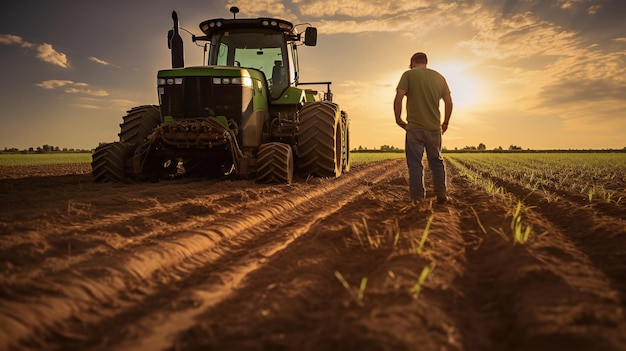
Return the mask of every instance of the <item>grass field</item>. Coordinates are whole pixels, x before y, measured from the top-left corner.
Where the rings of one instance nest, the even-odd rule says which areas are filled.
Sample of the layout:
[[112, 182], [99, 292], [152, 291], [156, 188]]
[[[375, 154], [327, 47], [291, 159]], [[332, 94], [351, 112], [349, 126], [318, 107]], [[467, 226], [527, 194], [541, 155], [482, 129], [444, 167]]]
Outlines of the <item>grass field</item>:
[[0, 154], [0, 166], [33, 166], [57, 164], [87, 164], [91, 162], [91, 153], [47, 153], [45, 154]]
[[[0, 166], [30, 166], [54, 164], [87, 164], [91, 162], [91, 153], [49, 153], [47, 154], [0, 154]], [[352, 164], [368, 163], [380, 161], [388, 159], [404, 158], [404, 153], [351, 153], [351, 160]]]
[[369, 152], [365, 153], [361, 152], [360, 152], [350, 154], [351, 160], [351, 164], [355, 165], [356, 164], [376, 162], [390, 159], [405, 158], [405, 153], [374, 152]]

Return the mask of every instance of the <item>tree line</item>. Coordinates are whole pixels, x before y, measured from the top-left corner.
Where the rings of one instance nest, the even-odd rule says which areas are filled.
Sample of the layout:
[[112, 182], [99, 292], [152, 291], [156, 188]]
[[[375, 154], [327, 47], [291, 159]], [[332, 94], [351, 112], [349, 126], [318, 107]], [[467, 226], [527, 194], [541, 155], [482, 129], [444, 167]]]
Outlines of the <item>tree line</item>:
[[[521, 146], [515, 145], [510, 145], [506, 149], [500, 146], [490, 150], [487, 147], [484, 143], [480, 143], [476, 146], [466, 146], [462, 148], [455, 147], [454, 149], [447, 149], [444, 145], [442, 148], [442, 152], [506, 152], [608, 152], [606, 151], [615, 152], [626, 152], [626, 147], [619, 149], [563, 149], [541, 150], [525, 149]], [[403, 152], [406, 150], [390, 145], [382, 145], [379, 149], [375, 148], [369, 149], [360, 145], [358, 147], [351, 150], [351, 152], [361, 152], [365, 153], [370, 152], [385, 152], [398, 153]]]
[[4, 150], [0, 153], [20, 153], [24, 154], [33, 153], [91, 153], [93, 150], [89, 149], [62, 148], [58, 146], [49, 145], [45, 143], [44, 145], [35, 147], [31, 147], [23, 149], [4, 147]]

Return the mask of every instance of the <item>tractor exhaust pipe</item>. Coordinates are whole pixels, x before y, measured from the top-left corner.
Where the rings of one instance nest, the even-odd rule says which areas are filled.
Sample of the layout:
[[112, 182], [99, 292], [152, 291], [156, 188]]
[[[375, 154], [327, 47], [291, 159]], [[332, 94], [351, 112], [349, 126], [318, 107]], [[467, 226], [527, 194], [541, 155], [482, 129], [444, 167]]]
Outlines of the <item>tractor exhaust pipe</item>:
[[171, 51], [172, 68], [180, 68], [184, 67], [184, 54], [183, 43], [182, 38], [179, 33], [179, 25], [177, 13], [174, 10], [172, 13], [173, 25], [173, 29], [169, 30], [168, 35], [168, 47]]

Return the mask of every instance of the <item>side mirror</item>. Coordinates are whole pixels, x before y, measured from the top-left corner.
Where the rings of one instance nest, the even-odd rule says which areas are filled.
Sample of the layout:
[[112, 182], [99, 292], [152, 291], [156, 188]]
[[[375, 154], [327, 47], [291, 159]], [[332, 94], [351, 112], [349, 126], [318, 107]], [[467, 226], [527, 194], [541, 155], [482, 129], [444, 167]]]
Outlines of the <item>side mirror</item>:
[[317, 40], [317, 29], [314, 27], [307, 27], [305, 31], [304, 45], [308, 46], [316, 46]]

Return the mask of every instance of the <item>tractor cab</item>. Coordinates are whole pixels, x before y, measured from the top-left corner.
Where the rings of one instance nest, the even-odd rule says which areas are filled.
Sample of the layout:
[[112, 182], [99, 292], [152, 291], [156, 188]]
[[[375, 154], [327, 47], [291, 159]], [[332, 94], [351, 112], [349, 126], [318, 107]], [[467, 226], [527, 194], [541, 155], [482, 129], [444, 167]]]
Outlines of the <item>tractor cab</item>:
[[[297, 46], [303, 39], [304, 45], [315, 46], [317, 41], [317, 30], [313, 27], [307, 27], [302, 38], [302, 33], [298, 33], [294, 25], [288, 21], [271, 18], [237, 19], [236, 15], [240, 10], [236, 7], [231, 7], [230, 11], [233, 15], [233, 19], [218, 18], [204, 21], [198, 25], [205, 35], [198, 37], [194, 35], [191, 40], [209, 42], [209, 54], [207, 64], [211, 66], [222, 66], [243, 68], [256, 70], [262, 73], [270, 92], [270, 98], [274, 100], [278, 99], [287, 87], [298, 85], [298, 73]], [[172, 68], [179, 68], [184, 66], [182, 42], [178, 33], [178, 21], [176, 13], [173, 12], [174, 28], [168, 33], [168, 42], [172, 56]]]
[[[206, 36], [200, 37], [194, 37], [194, 41], [205, 40], [210, 42], [208, 65], [213, 66], [229, 66], [255, 69], [263, 73], [269, 89], [272, 100], [278, 99], [287, 87], [297, 85], [298, 78], [297, 44], [301, 39], [301, 34], [297, 33], [293, 24], [284, 20], [269, 18], [245, 19], [235, 19], [238, 8], [234, 7], [230, 9], [233, 14], [234, 19], [214, 19], [205, 21], [200, 24], [200, 28]], [[312, 27], [306, 27], [304, 44], [310, 46], [316, 45], [317, 30]]]

